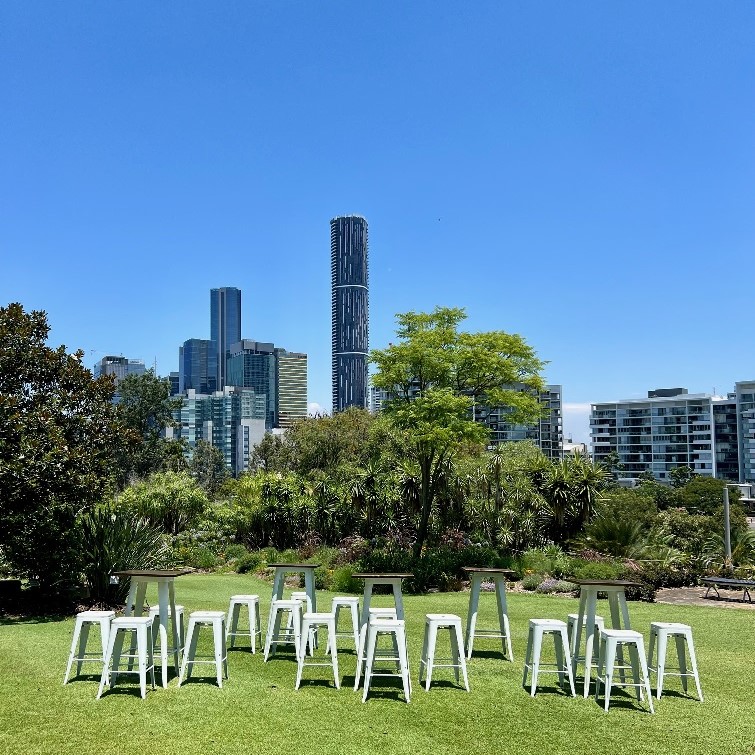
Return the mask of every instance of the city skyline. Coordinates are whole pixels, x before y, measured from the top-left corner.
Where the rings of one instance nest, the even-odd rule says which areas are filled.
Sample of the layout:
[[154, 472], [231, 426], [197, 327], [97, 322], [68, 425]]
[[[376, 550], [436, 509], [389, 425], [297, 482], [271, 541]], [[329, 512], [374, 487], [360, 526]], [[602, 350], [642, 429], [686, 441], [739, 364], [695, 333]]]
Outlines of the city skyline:
[[[755, 180], [754, 5], [735, 3], [715, 8], [702, 2], [606, 6], [597, 2], [512, 6], [484, 2], [468, 7], [419, 2], [404, 8], [332, 5], [291, 9], [269, 6], [209, 8], [200, 3], [82, 8], [8, 1], [1, 9], [0, 94], [11, 116], [0, 123], [1, 300], [48, 311], [52, 344], [84, 349], [87, 367], [112, 353], [141, 358], [163, 375], [177, 369], [177, 347], [188, 337], [207, 338], [206, 289], [233, 283], [249, 301], [243, 337], [289, 345], [309, 356], [309, 402], [330, 410], [331, 372], [327, 223], [333, 215], [359, 213], [370, 219], [370, 342], [379, 349], [393, 339], [396, 312], [432, 310], [436, 305], [466, 307], [470, 331], [500, 329], [521, 334], [548, 363], [544, 380], [563, 385], [565, 435], [588, 441], [589, 404], [642, 397], [648, 387], [686, 385], [692, 393], [723, 393], [754, 375], [747, 303], [755, 230], [750, 201]], [[347, 9], [360, 35], [343, 35], [339, 23]]]

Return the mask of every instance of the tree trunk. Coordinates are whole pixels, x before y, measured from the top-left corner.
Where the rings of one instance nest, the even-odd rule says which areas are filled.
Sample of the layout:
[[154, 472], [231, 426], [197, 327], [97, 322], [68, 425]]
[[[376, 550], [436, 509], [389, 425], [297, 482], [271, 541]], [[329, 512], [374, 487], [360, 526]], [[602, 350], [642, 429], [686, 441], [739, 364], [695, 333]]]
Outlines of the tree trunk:
[[413, 552], [414, 558], [418, 558], [421, 554], [422, 548], [427, 537], [429, 521], [433, 499], [432, 471], [432, 458], [429, 456], [420, 460], [421, 479], [420, 498], [420, 520], [417, 533], [417, 537], [414, 545]]

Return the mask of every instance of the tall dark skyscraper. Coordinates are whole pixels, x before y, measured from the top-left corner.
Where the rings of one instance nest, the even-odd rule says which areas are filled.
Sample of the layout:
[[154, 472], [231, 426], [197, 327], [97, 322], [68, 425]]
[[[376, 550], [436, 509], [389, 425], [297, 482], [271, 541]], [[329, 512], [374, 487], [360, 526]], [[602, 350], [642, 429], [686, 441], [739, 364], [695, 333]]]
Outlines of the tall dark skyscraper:
[[369, 347], [368, 275], [368, 232], [367, 221], [361, 216], [351, 215], [333, 218], [330, 222], [331, 226], [332, 335], [332, 386], [333, 412], [341, 411], [350, 406], [369, 407], [367, 358]]
[[241, 290], [233, 287], [226, 287], [222, 288], [211, 289], [211, 339], [217, 355], [217, 390], [222, 390], [226, 384], [226, 364], [231, 345], [241, 341]]

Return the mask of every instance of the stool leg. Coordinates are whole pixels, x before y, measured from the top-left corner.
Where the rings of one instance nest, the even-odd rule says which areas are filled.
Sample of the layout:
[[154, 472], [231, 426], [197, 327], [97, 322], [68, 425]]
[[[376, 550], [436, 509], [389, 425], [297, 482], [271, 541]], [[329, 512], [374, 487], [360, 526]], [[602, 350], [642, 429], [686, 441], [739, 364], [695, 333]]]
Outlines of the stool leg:
[[635, 685], [636, 694], [638, 701], [642, 701], [643, 695], [641, 687], [640, 672], [640, 667], [638, 655], [638, 650], [636, 645], [633, 643], [628, 647], [632, 672], [633, 681]]
[[533, 652], [531, 670], [531, 696], [534, 697], [536, 693], [537, 681], [539, 672], [540, 658], [542, 646], [542, 631], [540, 627], [536, 627], [534, 632], [533, 645]]
[[[562, 629], [559, 633], [560, 640], [562, 648], [562, 661], [560, 661], [568, 678], [572, 697], [576, 697], [571, 659], [569, 651], [568, 638]], [[557, 637], [557, 645], [559, 641]]]
[[[120, 657], [121, 657], [124, 640], [124, 632], [122, 631], [116, 634], [112, 655], [112, 664], [110, 672], [110, 687], [114, 686], [117, 680], [118, 671], [120, 664]], [[131, 659], [129, 659], [129, 667], [132, 667]]]
[[[598, 659], [596, 667], [596, 687], [595, 696], [596, 702], [599, 702], [599, 694], [600, 688], [603, 678], [603, 669], [605, 662], [605, 641], [599, 634], [598, 641]], [[573, 663], [573, 672], [574, 670], [574, 661]]]
[[[252, 653], [256, 655], [257, 637], [261, 637], [261, 628], [260, 619], [259, 602], [253, 602], [250, 607], [250, 611], [253, 611], [254, 623], [254, 628], [252, 634]], [[250, 623], [251, 621], [251, 613], [250, 615]]]
[[235, 645], [235, 633], [237, 632], [238, 626], [240, 607], [240, 603], [234, 602], [231, 606], [229, 612], [227, 623], [228, 640], [230, 649], [233, 649]]
[[455, 661], [461, 667], [462, 677], [463, 678], [466, 691], [470, 691], [463, 643], [461, 625], [460, 621], [455, 624], [453, 629], [454, 637], [453, 644], [456, 657]]
[[657, 699], [661, 699], [663, 686], [665, 666], [665, 661], [667, 650], [667, 642], [668, 636], [665, 630], [661, 630], [658, 634], [657, 643], [657, 689], [656, 693]]
[[657, 631], [655, 627], [651, 626], [649, 642], [648, 655], [647, 663], [649, 670], [653, 670], [653, 661], [655, 650]]
[[111, 633], [105, 653], [103, 668], [99, 687], [96, 699], [100, 699], [103, 692], [104, 688], [109, 681], [109, 664], [113, 651], [115, 636], [118, 632], [116, 631]]
[[447, 628], [449, 632], [449, 636], [451, 651], [451, 658], [453, 666], [454, 676], [456, 684], [459, 685], [460, 674], [459, 653], [456, 641], [455, 625], [451, 624]]
[[[433, 671], [434, 657], [437, 639], [437, 624], [433, 622], [429, 625], [428, 639], [425, 686], [426, 691], [429, 691]], [[399, 659], [401, 656], [401, 650], [399, 647]]]
[[698, 695], [700, 702], [703, 702], [703, 696], [700, 683], [697, 664], [696, 657], [691, 630], [687, 635], [688, 648], [690, 657], [690, 663], [694, 677]]
[[[409, 676], [409, 671], [407, 653], [407, 648], [405, 632], [403, 626], [397, 629], [396, 635], [402, 675], [403, 686], [406, 702], [409, 703], [411, 695], [411, 688]], [[429, 675], [428, 677], [428, 687], [429, 685]]]
[[[297, 663], [297, 672], [295, 684], [295, 689], [298, 690], [300, 686], [305, 658], [305, 648], [301, 648], [297, 647], [296, 651]], [[309, 621], [305, 619], [303, 625], [304, 632], [309, 632]]]
[[642, 638], [640, 637], [637, 642], [637, 651], [645, 692], [647, 693], [647, 697], [650, 709], [650, 712], [654, 714], [654, 709], [647, 665], [644, 650], [644, 644]]
[[264, 648], [264, 661], [267, 662], [270, 652], [275, 619], [274, 615], [275, 611], [271, 604], [270, 614], [269, 612]]
[[361, 676], [362, 666], [365, 661], [364, 654], [368, 636], [368, 623], [360, 625], [359, 636], [359, 641], [357, 647], [357, 661], [355, 677], [354, 691], [358, 690]]
[[151, 688], [155, 690], [155, 680], [154, 647], [154, 626], [150, 624], [147, 628], [148, 635], [147, 639], [148, 659], [148, 667], [150, 671], [151, 679]]
[[350, 608], [351, 608], [352, 629], [355, 643], [355, 648], [359, 647], [358, 646], [359, 640], [359, 607], [357, 603], [353, 603]]
[[423, 643], [419, 665], [419, 675], [418, 680], [420, 685], [422, 685], [424, 679], [427, 675], [427, 664], [428, 656], [427, 658], [429, 635], [429, 622], [426, 621], [423, 638]]
[[372, 666], [374, 659], [376, 639], [376, 631], [371, 627], [367, 633], [367, 653], [365, 663], [365, 673], [363, 697], [362, 702], [366, 702], [372, 671]]
[[[66, 685], [70, 674], [74, 658], [76, 655], [76, 649], [79, 642], [81, 631], [82, 622], [77, 618], [75, 624], [71, 647], [68, 660], [66, 671], [64, 678], [63, 685]], [[79, 649], [79, 657], [81, 657], [81, 652]], [[104, 646], [104, 652], [106, 652], [106, 646]]]
[[199, 628], [195, 620], [190, 617], [187, 631], [188, 649], [184, 654], [179, 679], [179, 687], [182, 682], [190, 677], [196, 652], [198, 630]]
[[138, 660], [139, 682], [142, 700], [146, 698], [146, 677], [147, 655], [147, 636], [146, 627], [140, 627], [136, 630], [137, 652]]
[[[607, 713], [609, 709], [613, 672], [616, 658], [617, 648], [617, 644], [615, 640], [611, 638], [606, 641], [605, 646], [605, 655], [603, 661], [605, 673], [604, 690], [604, 709]], [[601, 653], [603, 644], [601, 643]]]
[[336, 633], [336, 625], [334, 620], [328, 620], [327, 625], [327, 629], [329, 637], [329, 641], [332, 634], [331, 651], [331, 655], [334, 677], [334, 681], [336, 689], [340, 689], [340, 678], [338, 664], [338, 655]]
[[78, 651], [77, 671], [76, 673], [77, 677], [81, 674], [83, 661], [82, 660], [85, 654], [88, 641], [90, 626], [89, 622], [85, 622], [81, 628]]
[[225, 663], [224, 658], [224, 631], [223, 622], [214, 621], [213, 626], [214, 650], [216, 670], [216, 675], [219, 688], [222, 688], [223, 671]]
[[528, 671], [531, 671], [531, 661], [532, 655], [533, 635], [534, 631], [532, 625], [530, 625], [528, 631], [528, 636], [525, 657], [524, 669], [522, 682], [522, 686], [526, 688]]
[[688, 689], [687, 668], [686, 664], [685, 639], [684, 635], [678, 634], [673, 638], [675, 639], [678, 663], [681, 676], [682, 687], [684, 692], [687, 693]]
[[482, 575], [473, 571], [471, 579], [471, 588], [467, 619], [466, 638], [466, 642], [467, 658], [471, 658], [478, 612]]

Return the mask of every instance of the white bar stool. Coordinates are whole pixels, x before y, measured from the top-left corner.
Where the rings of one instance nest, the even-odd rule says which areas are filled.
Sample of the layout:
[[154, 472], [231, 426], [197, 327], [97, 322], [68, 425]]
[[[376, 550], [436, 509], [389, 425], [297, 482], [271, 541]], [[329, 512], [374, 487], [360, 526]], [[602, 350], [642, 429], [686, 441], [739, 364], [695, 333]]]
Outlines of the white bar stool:
[[[401, 677], [406, 703], [410, 702], [411, 688], [410, 684], [405, 627], [405, 621], [396, 619], [376, 619], [370, 621], [367, 636], [367, 656], [365, 666], [365, 679], [363, 697], [362, 701], [365, 702], [367, 698], [372, 677]], [[388, 634], [392, 636], [397, 652], [396, 656], [382, 656], [377, 657], [378, 663], [385, 660], [398, 662], [399, 668], [398, 672], [373, 672], [373, 666], [376, 659], [376, 649], [377, 639], [379, 634]]]
[[[218, 687], [222, 688], [222, 677], [228, 678], [227, 663], [227, 653], [225, 639], [225, 622], [226, 614], [222, 611], [195, 611], [190, 613], [187, 632], [188, 648], [184, 654], [179, 677], [178, 686], [186, 679], [190, 678], [194, 664], [213, 664], [215, 668]], [[204, 626], [212, 627], [214, 651], [212, 656], [198, 656], [202, 660], [197, 660], [196, 650], [200, 629]]]
[[[680, 676], [684, 693], [687, 693], [687, 682], [688, 676], [694, 678], [699, 700], [703, 702], [703, 696], [700, 684], [691, 627], [683, 623], [651, 622], [650, 637], [648, 656], [648, 670], [657, 674], [656, 698], [660, 700], [662, 693], [664, 676]], [[678, 660], [678, 670], [666, 671], [665, 661], [668, 639], [671, 637], [675, 640]], [[686, 648], [689, 652], [691, 671], [687, 671], [686, 654]], [[657, 665], [653, 666], [653, 658], [657, 639]]]
[[616, 685], [636, 687], [637, 699], [643, 701], [643, 688], [647, 693], [651, 713], [655, 713], [653, 705], [642, 634], [633, 630], [621, 629], [604, 629], [600, 634], [600, 651], [596, 681], [596, 701], [599, 697], [600, 685], [603, 684], [605, 697], [604, 709], [607, 713], [609, 707], [611, 690], [613, 683], [613, 673], [616, 668], [622, 669], [616, 665], [616, 657], [622, 646], [627, 646], [630, 657], [630, 666], [634, 682], [623, 681]]
[[[77, 662], [76, 676], [80, 676], [83, 663], [95, 661], [104, 664], [108, 643], [111, 622], [115, 617], [115, 611], [85, 611], [78, 613], [76, 617], [72, 642], [63, 685], [68, 681], [73, 662]], [[100, 629], [101, 647], [100, 652], [86, 652], [90, 626], [97, 623]]]
[[306, 645], [304, 641], [300, 643], [297, 657], [298, 663], [295, 689], [299, 689], [304, 666], [332, 666], [336, 690], [340, 688], [335, 630], [336, 626], [334, 613], [320, 613], [308, 612], [304, 614], [302, 625], [302, 638], [312, 637], [315, 630], [323, 625], [327, 630], [328, 636], [328, 646], [331, 650], [331, 661], [327, 663], [316, 661], [305, 662], [306, 654]]
[[[366, 659], [366, 651], [368, 627], [373, 621], [381, 619], [397, 619], [397, 609], [390, 607], [383, 608], [375, 607], [368, 608], [368, 615], [367, 622], [360, 626], [359, 641], [357, 647], [357, 661], [355, 677], [354, 691], [358, 690], [361, 679], [362, 670]], [[398, 656], [398, 649], [394, 638], [394, 656]], [[379, 656], [382, 651], [375, 651]]]
[[[507, 579], [514, 576], [514, 572], [507, 569], [468, 567], [463, 567], [463, 571], [467, 572], [470, 577], [470, 594], [467, 618], [466, 641], [467, 659], [471, 659], [475, 638], [484, 638], [501, 639], [504, 653], [508, 660], [513, 661], [513, 655], [510, 625], [508, 617], [506, 591]], [[498, 620], [498, 629], [477, 629], [477, 622], [482, 581], [492, 580], [495, 586]]]
[[[567, 629], [569, 640], [569, 644], [572, 661], [575, 666], [579, 661], [584, 661], [584, 657], [576, 655], [582, 643], [582, 637], [576, 635], [575, 629], [579, 625], [581, 630], [580, 635], [582, 634], [582, 629], [587, 635], [586, 626], [587, 617], [583, 616], [580, 624], [578, 613], [568, 614]], [[603, 617], [595, 614], [594, 619], [595, 634], [598, 636], [605, 626]], [[599, 643], [595, 643], [593, 649], [593, 657], [596, 663], [599, 655]]]
[[[264, 650], [264, 660], [267, 662], [271, 654], [275, 653], [277, 649], [277, 644], [293, 644], [297, 658], [301, 642], [302, 600], [273, 599], [271, 604]], [[281, 630], [281, 620], [284, 613], [291, 614], [291, 623]]]
[[[257, 637], [261, 637], [261, 633], [259, 609], [259, 595], [233, 595], [230, 599], [229, 608], [226, 623], [226, 642], [230, 637], [230, 648], [234, 648], [236, 636], [250, 638], [252, 654], [256, 653], [256, 645]], [[249, 630], [238, 630], [240, 612], [243, 607], [247, 607], [249, 618]]]
[[[184, 607], [181, 605], [175, 605], [177, 624], [178, 651], [183, 654], [185, 637], [184, 616]], [[160, 610], [158, 605], [150, 606], [149, 614], [153, 621], [153, 642], [156, 643], [159, 632], [160, 620]], [[168, 605], [167, 612], [169, 620], [173, 620], [172, 610]], [[168, 655], [172, 654], [174, 649], [170, 647], [167, 650]]]
[[[419, 671], [419, 681], [421, 685], [424, 671], [426, 676], [425, 689], [429, 692], [433, 668], [454, 668], [455, 682], [459, 684], [460, 669], [463, 676], [465, 689], [469, 693], [469, 687], [462, 634], [461, 618], [457, 615], [447, 614], [427, 614], [422, 652]], [[451, 656], [451, 663], [436, 663], [435, 655], [438, 629], [448, 629], [450, 634]]]
[[[142, 699], [146, 698], [146, 673], [150, 672], [152, 689], [155, 688], [154, 674], [155, 668], [153, 650], [153, 620], [150, 616], [138, 617], [117, 617], [111, 621], [106, 655], [99, 687], [96, 699], [100, 699], [106, 686], [113, 687], [119, 674], [138, 674]], [[136, 652], [122, 653], [124, 638], [124, 632], [134, 632], [136, 643]], [[137, 660], [138, 670], [120, 670], [120, 658], [126, 658], [130, 661]]]
[[[336, 627], [334, 638], [345, 637], [353, 638], [356, 652], [359, 647], [359, 598], [354, 596], [335, 596], [332, 600], [332, 611], [335, 617]], [[349, 609], [351, 614], [352, 628], [352, 632], [338, 632], [338, 624], [339, 614], [342, 608]], [[326, 653], [330, 647], [329, 644]]]
[[[567, 633], [567, 624], [561, 620], [549, 619], [530, 619], [529, 624], [528, 639], [525, 658], [523, 679], [522, 683], [526, 688], [528, 671], [531, 672], [530, 694], [533, 698], [536, 693], [538, 677], [540, 673], [557, 673], [562, 687], [567, 677], [572, 696], [575, 696], [575, 691]], [[552, 634], [555, 644], [556, 664], [545, 664], [541, 663], [542, 642], [544, 634]], [[544, 664], [550, 668], [543, 668]]]

